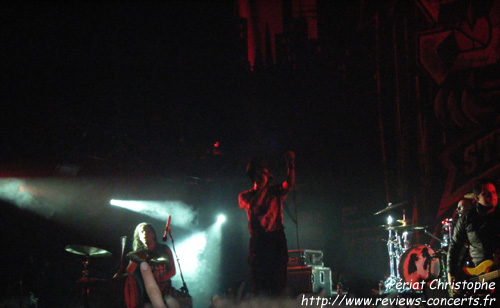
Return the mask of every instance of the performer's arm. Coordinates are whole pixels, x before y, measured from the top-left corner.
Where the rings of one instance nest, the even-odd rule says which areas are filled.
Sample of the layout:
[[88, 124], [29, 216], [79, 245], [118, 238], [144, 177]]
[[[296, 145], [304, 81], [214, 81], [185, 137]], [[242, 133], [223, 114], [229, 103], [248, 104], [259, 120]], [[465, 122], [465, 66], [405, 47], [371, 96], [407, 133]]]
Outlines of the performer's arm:
[[453, 234], [450, 240], [447, 259], [448, 277], [448, 282], [452, 282], [456, 278], [455, 276], [460, 272], [459, 265], [459, 256], [460, 252], [465, 244], [467, 236], [466, 229], [466, 219], [467, 215], [463, 215], [458, 219], [453, 232]]
[[254, 196], [250, 198], [249, 196], [249, 192], [244, 192], [239, 195], [239, 206], [240, 208], [249, 210], [250, 209], [255, 209], [262, 205], [263, 200], [267, 192], [268, 188], [267, 186], [263, 188], [258, 190], [257, 190], [255, 195]]

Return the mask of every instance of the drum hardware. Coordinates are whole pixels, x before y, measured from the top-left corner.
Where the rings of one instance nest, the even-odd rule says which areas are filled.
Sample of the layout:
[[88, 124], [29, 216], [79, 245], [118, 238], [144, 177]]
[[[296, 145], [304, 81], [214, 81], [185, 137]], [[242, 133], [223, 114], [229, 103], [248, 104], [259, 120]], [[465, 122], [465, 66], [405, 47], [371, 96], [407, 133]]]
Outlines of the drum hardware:
[[410, 233], [408, 231], [404, 231], [401, 236], [403, 247], [405, 251], [410, 247]]
[[401, 226], [405, 226], [410, 224], [409, 223], [412, 221], [408, 220], [395, 220], [401, 224]]
[[[442, 240], [429, 233], [426, 226], [411, 225], [411, 220], [407, 220], [405, 216], [405, 210], [403, 207], [403, 214], [402, 219], [395, 220], [399, 225], [393, 223], [394, 219], [389, 215], [387, 219], [387, 224], [379, 226], [388, 232], [388, 240], [383, 239], [387, 244], [389, 259], [389, 276], [379, 284], [379, 293], [391, 293], [395, 291], [399, 293], [407, 291], [421, 293], [429, 292], [427, 284], [431, 280], [447, 281], [446, 272], [446, 251], [442, 249], [435, 252], [433, 249], [426, 245], [418, 245], [410, 246], [410, 235], [413, 230], [422, 230], [441, 243], [445, 242], [447, 246], [452, 233], [453, 225], [453, 219], [447, 219], [442, 222], [444, 231], [447, 233]], [[375, 213], [374, 216], [406, 204], [406, 202], [394, 205], [390, 204], [385, 208]]]
[[109, 251], [102, 249], [90, 246], [78, 245], [67, 245], [65, 248], [66, 251], [74, 254], [81, 255], [85, 256], [85, 260], [82, 262], [83, 266], [82, 277], [89, 277], [89, 268], [88, 270], [89, 265], [90, 257], [110, 257], [113, 255]]
[[427, 227], [425, 226], [404, 225], [395, 226], [385, 225], [381, 225], [379, 226], [383, 228], [386, 230], [402, 230], [406, 231], [413, 230], [423, 230]]
[[390, 269], [389, 277], [384, 281], [385, 291], [388, 292], [394, 289], [396, 285], [401, 279], [397, 270], [399, 263], [399, 259], [402, 252], [401, 241], [398, 235], [398, 230], [392, 227], [393, 220], [392, 216], [389, 215], [387, 219], [387, 225], [382, 225], [388, 232], [387, 246], [389, 258], [389, 271]]
[[91, 278], [89, 278], [89, 267], [90, 257], [111, 257], [112, 255], [109, 251], [95, 247], [90, 246], [78, 245], [67, 245], [65, 248], [66, 251], [74, 254], [86, 256], [82, 262], [83, 268], [82, 273], [82, 277], [77, 282], [82, 285], [82, 291], [84, 302], [84, 307], [87, 308], [89, 307], [88, 300], [88, 296], [89, 288], [88, 283], [95, 281]]
[[453, 230], [454, 222], [452, 218], [447, 218], [441, 222], [442, 226], [443, 234], [443, 239], [441, 242], [441, 248], [447, 248], [451, 239], [453, 232]]
[[[416, 230], [425, 230], [425, 226], [410, 225], [411, 221], [406, 219], [405, 210], [403, 207], [403, 213], [402, 218], [395, 221], [401, 225], [393, 225], [394, 219], [389, 215], [387, 219], [387, 224], [379, 226], [388, 231], [387, 247], [389, 259], [389, 276], [383, 283], [383, 287], [385, 287], [385, 292], [388, 293], [398, 288], [399, 283], [403, 280], [399, 269], [402, 256], [410, 247], [410, 239], [411, 231]], [[375, 213], [374, 216], [382, 213], [399, 207], [408, 203], [406, 202], [402, 202], [394, 205], [389, 203], [387, 207]], [[398, 291], [405, 291], [403, 290], [395, 290]]]

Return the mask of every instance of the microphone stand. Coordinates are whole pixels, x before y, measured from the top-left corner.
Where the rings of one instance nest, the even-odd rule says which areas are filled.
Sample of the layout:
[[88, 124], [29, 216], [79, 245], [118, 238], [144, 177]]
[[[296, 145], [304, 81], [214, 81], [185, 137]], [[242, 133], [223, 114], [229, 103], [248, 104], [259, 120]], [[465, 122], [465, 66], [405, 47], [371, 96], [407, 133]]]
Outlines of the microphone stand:
[[173, 237], [172, 236], [170, 228], [169, 227], [168, 233], [170, 237], [172, 244], [172, 249], [176, 257], [176, 259], [180, 274], [183, 285], [180, 289], [182, 293], [187, 294], [189, 294], [189, 292], [185, 281], [183, 275], [179, 260], [179, 258], [176, 252], [174, 241]]

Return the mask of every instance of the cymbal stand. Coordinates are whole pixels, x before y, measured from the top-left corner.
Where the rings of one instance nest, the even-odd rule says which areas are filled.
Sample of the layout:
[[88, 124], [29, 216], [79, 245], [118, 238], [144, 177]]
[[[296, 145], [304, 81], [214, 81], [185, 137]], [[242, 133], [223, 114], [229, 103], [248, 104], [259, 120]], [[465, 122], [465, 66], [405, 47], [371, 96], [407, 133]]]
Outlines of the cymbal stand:
[[81, 276], [80, 281], [82, 284], [82, 292], [84, 304], [84, 307], [87, 308], [89, 307], [88, 299], [88, 295], [89, 289], [87, 285], [87, 283], [89, 275], [89, 267], [90, 255], [87, 254], [84, 261], [82, 261], [83, 267], [82, 274], [82, 278]]
[[[389, 266], [390, 274], [388, 278], [384, 281], [385, 291], [388, 292], [395, 289], [396, 283], [401, 280], [400, 275], [398, 270], [399, 266], [399, 261], [402, 253], [401, 250], [401, 245], [399, 237], [397, 230], [393, 230], [389, 228], [388, 233], [388, 239], [387, 243], [389, 259]], [[388, 225], [391, 226], [392, 224], [392, 218], [393, 217], [389, 216], [388, 221]]]
[[85, 259], [86, 260], [82, 261], [83, 266], [82, 277], [83, 278], [85, 278], [89, 276], [89, 266], [90, 256], [86, 254]]
[[443, 240], [441, 242], [441, 248], [447, 248], [449, 244], [452, 237], [454, 223], [452, 218], [446, 218], [446, 219], [442, 221], [442, 228], [444, 232], [443, 236]]
[[388, 251], [389, 259], [389, 266], [390, 274], [388, 278], [386, 279], [384, 283], [386, 291], [389, 291], [395, 288], [395, 284], [397, 283], [398, 279], [395, 269], [397, 260], [395, 248], [395, 242], [393, 238], [392, 231], [393, 230], [389, 230], [389, 239], [387, 242]]
[[402, 253], [410, 248], [410, 233], [407, 231], [403, 231], [402, 235], [401, 236], [401, 243]]
[[[409, 236], [410, 238], [410, 234], [408, 231], [404, 230], [403, 231], [401, 235], [401, 238], [398, 237], [398, 239], [402, 240], [400, 242], [400, 247], [401, 251], [400, 252], [400, 257], [410, 246], [410, 241]], [[407, 222], [406, 217], [406, 211], [404, 207], [402, 210], [402, 222], [405, 226]]]

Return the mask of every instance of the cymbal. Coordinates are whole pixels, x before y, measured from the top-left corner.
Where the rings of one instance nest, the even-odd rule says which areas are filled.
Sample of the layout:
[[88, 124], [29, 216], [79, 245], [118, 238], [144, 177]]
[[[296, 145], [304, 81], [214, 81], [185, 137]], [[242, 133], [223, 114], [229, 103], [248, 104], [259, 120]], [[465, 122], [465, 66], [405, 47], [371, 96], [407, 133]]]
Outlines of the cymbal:
[[164, 264], [169, 262], [169, 258], [167, 254], [162, 252], [150, 250], [140, 250], [132, 252], [131, 252], [126, 255], [127, 258], [132, 261], [137, 263], [146, 262], [150, 263], [151, 265], [155, 265]]
[[463, 196], [464, 199], [474, 199], [474, 193], [472, 192], [470, 193], [468, 193]]
[[412, 220], [397, 220], [397, 222], [401, 223], [401, 226], [405, 226], [409, 224], [411, 221]]
[[422, 230], [426, 228], [425, 226], [421, 226], [405, 225], [394, 226], [386, 225], [381, 225], [380, 227], [384, 228], [386, 230], [405, 230], [403, 231], [412, 230]]
[[109, 251], [95, 247], [90, 246], [78, 245], [66, 245], [65, 250], [71, 253], [87, 256], [94, 257], [109, 257], [113, 255], [109, 252]]
[[397, 204], [391, 204], [389, 205], [385, 208], [373, 214], [376, 215], [380, 214], [382, 213], [393, 209], [406, 204], [409, 202], [404, 201], [406, 202], [402, 202]]

